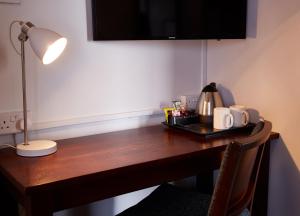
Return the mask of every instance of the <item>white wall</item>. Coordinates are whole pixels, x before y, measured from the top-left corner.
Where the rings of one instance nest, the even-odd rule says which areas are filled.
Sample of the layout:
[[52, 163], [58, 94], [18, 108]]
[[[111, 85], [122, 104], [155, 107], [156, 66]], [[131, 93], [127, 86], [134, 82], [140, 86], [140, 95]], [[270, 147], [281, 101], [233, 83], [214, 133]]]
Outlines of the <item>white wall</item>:
[[[202, 41], [128, 41], [100, 42], [88, 41], [88, 29], [86, 1], [82, 0], [21, 0], [21, 5], [0, 4], [0, 112], [22, 109], [20, 58], [14, 51], [9, 42], [9, 25], [12, 20], [21, 20], [30, 21], [37, 26], [51, 29], [56, 31], [68, 38], [68, 45], [62, 56], [51, 65], [45, 66], [36, 58], [28, 44], [26, 44], [26, 63], [28, 86], [28, 107], [32, 113], [33, 127], [38, 130], [31, 133], [31, 138], [46, 138], [57, 139], [111, 131], [159, 123], [162, 119], [160, 115], [155, 115], [162, 104], [170, 101], [181, 94], [198, 94], [202, 88], [201, 71], [201, 45]], [[72, 212], [58, 214], [81, 215], [98, 215], [102, 212], [109, 216], [131, 203], [131, 199], [137, 200], [146, 193], [141, 191], [139, 196], [133, 195], [129, 198], [119, 198], [107, 200], [100, 203], [97, 208], [82, 208]], [[16, 39], [19, 32], [18, 26], [14, 26], [13, 31], [14, 41], [19, 47], [19, 43]], [[0, 137], [0, 143], [13, 141], [10, 136]], [[19, 142], [22, 136], [17, 136]]]
[[[67, 37], [69, 41], [67, 49], [60, 59], [48, 66], [43, 66], [26, 45], [29, 98], [29, 107], [32, 112], [33, 121], [38, 128], [45, 128], [34, 133], [33, 137], [48, 137], [59, 138], [77, 136], [90, 133], [103, 132], [150, 124], [159, 122], [161, 118], [150, 114], [159, 109], [160, 104], [184, 93], [198, 93], [201, 89], [201, 42], [193, 41], [169, 41], [93, 42], [87, 40], [86, 2], [82, 0], [23, 0], [21, 5], [0, 4], [0, 111], [21, 110], [21, 85], [20, 62], [9, 43], [8, 27], [10, 22], [16, 19], [29, 20], [38, 26], [50, 28]], [[208, 49], [208, 80], [221, 83], [227, 93], [227, 103], [232, 102], [231, 92], [236, 102], [258, 109], [263, 116], [273, 122], [274, 129], [282, 134], [282, 141], [273, 145], [271, 162], [270, 207], [269, 215], [275, 216], [288, 215], [299, 215], [300, 187], [299, 167], [300, 163], [300, 149], [297, 135], [300, 105], [299, 99], [300, 93], [298, 86], [300, 75], [300, 42], [300, 0], [249, 0], [248, 33], [250, 37], [246, 40], [210, 41]], [[59, 213], [59, 215], [78, 215], [83, 214], [96, 215], [104, 212], [107, 216], [125, 207], [128, 198], [104, 200], [94, 208], [86, 207], [67, 213]], [[142, 191], [138, 196], [134, 195], [130, 197], [137, 200], [146, 193]], [[10, 141], [10, 137], [0, 137], [0, 142]], [[66, 127], [57, 127], [65, 124], [71, 124]], [[13, 36], [19, 31], [15, 27]], [[72, 123], [84, 123], [76, 126]], [[55, 128], [47, 129], [48, 125]]]
[[[88, 41], [87, 25], [86, 2], [81, 0], [47, 1], [27, 0], [18, 5], [0, 4], [0, 23], [1, 27], [0, 38], [0, 111], [21, 110], [21, 87], [20, 62], [19, 57], [14, 51], [9, 43], [9, 25], [12, 20], [30, 20], [37, 26], [53, 29], [68, 38], [68, 46], [62, 56], [51, 65], [45, 66], [36, 58], [28, 44], [26, 44], [27, 63], [28, 91], [29, 108], [32, 112], [32, 119], [36, 128], [47, 128], [47, 126], [59, 126], [66, 122], [73, 120], [84, 120], [88, 118], [99, 120], [101, 116], [108, 116], [116, 114], [131, 113], [131, 116], [147, 115], [160, 109], [161, 104], [167, 102], [181, 94], [199, 93], [201, 89], [201, 41], [130, 41], [100, 42]], [[19, 30], [15, 25], [13, 31], [14, 41], [18, 45], [17, 37]]]
[[234, 101], [239, 104], [243, 104], [259, 110], [262, 116], [273, 122], [273, 130], [281, 133], [282, 141], [272, 144], [271, 167], [270, 175], [269, 216], [281, 216], [285, 215], [296, 216], [300, 214], [300, 177], [299, 172], [300, 162], [299, 127], [300, 117], [299, 113], [300, 107], [300, 90], [299, 86], [300, 78], [300, 0], [249, 0], [248, 29], [249, 39], [238, 41], [234, 40], [224, 41], [210, 41], [208, 45], [208, 80], [217, 82], [222, 84], [228, 105]]

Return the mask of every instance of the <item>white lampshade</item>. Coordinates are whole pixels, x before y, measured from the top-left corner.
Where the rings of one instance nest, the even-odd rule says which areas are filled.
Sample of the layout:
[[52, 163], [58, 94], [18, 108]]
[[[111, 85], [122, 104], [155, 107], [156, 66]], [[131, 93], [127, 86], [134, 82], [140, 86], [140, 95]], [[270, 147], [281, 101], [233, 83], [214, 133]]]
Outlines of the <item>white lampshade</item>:
[[35, 27], [31, 27], [28, 31], [27, 33], [30, 43], [31, 46], [36, 55], [40, 58], [44, 65], [45, 64], [49, 64], [55, 60], [63, 51], [65, 48], [67, 43], [67, 39], [52, 31], [47, 29], [39, 28]]

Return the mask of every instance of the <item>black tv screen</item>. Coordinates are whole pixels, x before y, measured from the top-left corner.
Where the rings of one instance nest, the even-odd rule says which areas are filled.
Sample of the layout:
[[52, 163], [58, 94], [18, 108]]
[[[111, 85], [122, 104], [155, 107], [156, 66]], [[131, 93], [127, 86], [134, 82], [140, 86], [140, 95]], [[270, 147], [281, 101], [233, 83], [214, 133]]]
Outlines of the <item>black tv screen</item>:
[[157, 40], [180, 39], [242, 39], [246, 37], [246, 22], [247, 0], [92, 0], [93, 36], [93, 40]]

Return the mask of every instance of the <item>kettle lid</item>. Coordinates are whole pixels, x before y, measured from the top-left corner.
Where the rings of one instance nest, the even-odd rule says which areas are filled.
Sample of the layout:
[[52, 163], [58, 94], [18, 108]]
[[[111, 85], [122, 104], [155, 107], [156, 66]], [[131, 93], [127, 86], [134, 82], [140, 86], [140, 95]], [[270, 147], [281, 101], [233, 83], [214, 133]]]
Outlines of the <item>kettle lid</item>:
[[203, 88], [202, 92], [217, 92], [218, 91], [216, 87], [216, 83], [214, 82], [211, 83]]

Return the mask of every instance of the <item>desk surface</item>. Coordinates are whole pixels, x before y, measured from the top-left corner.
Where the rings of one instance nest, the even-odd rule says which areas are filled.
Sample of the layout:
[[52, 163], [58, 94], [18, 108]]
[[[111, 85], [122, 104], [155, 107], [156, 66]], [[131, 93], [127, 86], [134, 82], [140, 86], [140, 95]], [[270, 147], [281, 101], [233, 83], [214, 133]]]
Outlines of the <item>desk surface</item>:
[[[147, 175], [159, 173], [164, 176], [159, 180], [168, 180], [174, 178], [184, 177], [199, 170], [199, 164], [201, 161], [195, 158], [210, 157], [210, 153], [216, 155], [217, 152], [222, 152], [229, 143], [235, 139], [248, 135], [246, 132], [233, 133], [229, 135], [206, 139], [197, 135], [166, 128], [160, 125], [154, 126], [141, 128], [83, 137], [74, 138], [57, 141], [58, 145], [58, 150], [55, 154], [44, 157], [34, 158], [28, 158], [17, 156], [13, 150], [9, 149], [4, 149], [0, 150], [0, 172], [10, 183], [17, 192], [18, 196], [28, 196], [32, 194], [37, 194], [41, 191], [51, 191], [51, 196], [60, 189], [67, 188], [71, 191], [73, 186], [84, 183], [91, 184], [97, 180], [100, 184], [106, 180], [119, 177], [119, 181], [126, 182], [135, 181], [136, 173], [144, 171], [144, 180], [139, 177], [136, 181], [141, 181], [145, 182], [137, 187], [133, 187], [126, 189], [116, 189], [115, 193], [111, 188], [110, 192], [102, 196], [94, 195], [93, 199], [109, 197], [130, 190], [142, 188], [159, 182]], [[82, 204], [89, 200], [77, 201], [80, 203], [62, 204], [65, 195], [58, 193], [56, 199], [61, 196], [61, 200], [52, 205], [52, 210], [58, 210], [78, 204]], [[179, 169], [176, 175], [167, 175], [171, 166], [176, 166], [170, 169]], [[278, 133], [272, 133], [271, 138], [278, 138]], [[180, 165], [185, 166], [182, 172], [180, 170]], [[115, 182], [114, 189], [119, 182]]]

